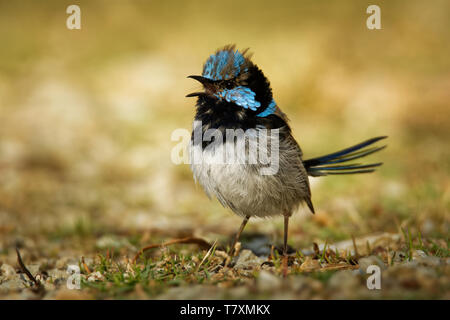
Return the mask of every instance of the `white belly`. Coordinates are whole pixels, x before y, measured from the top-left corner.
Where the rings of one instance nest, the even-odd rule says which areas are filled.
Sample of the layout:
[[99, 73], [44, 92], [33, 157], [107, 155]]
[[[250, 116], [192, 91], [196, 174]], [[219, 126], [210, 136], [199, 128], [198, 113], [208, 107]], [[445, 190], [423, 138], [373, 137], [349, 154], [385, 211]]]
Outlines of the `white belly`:
[[[298, 151], [291, 149], [288, 145], [280, 146], [279, 163], [279, 169], [277, 173], [272, 175], [263, 175], [259, 170], [261, 166], [257, 164], [247, 164], [240, 158], [241, 163], [223, 163], [221, 148], [226, 148], [225, 144], [220, 146], [215, 153], [207, 149], [202, 149], [201, 145], [194, 145], [190, 143], [191, 167], [195, 180], [202, 186], [209, 197], [216, 197], [224, 207], [228, 207], [234, 212], [241, 216], [266, 217], [277, 215], [292, 214], [306, 196], [305, 178], [298, 166], [299, 157]], [[202, 161], [198, 163], [191, 163], [195, 152], [202, 155]]]

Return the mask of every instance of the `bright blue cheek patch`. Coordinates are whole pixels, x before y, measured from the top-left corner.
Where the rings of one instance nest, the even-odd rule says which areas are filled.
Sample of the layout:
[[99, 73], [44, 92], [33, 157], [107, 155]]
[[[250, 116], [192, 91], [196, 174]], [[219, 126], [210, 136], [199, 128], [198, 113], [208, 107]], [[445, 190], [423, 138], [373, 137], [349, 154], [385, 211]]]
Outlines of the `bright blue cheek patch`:
[[215, 94], [215, 96], [221, 99], [225, 99], [227, 102], [234, 103], [246, 109], [249, 109], [255, 111], [261, 106], [260, 102], [256, 101], [255, 98], [256, 94], [250, 89], [245, 87], [240, 86], [232, 89], [226, 89]]
[[259, 117], [264, 117], [268, 116], [272, 114], [276, 111], [276, 102], [272, 99], [271, 103], [269, 104], [265, 110], [258, 114], [256, 115]]
[[[218, 98], [226, 100], [228, 102], [233, 103], [246, 109], [251, 109], [249, 110], [255, 111], [261, 106], [260, 102], [256, 101], [255, 98], [256, 94], [249, 88], [240, 86], [232, 89], [226, 89], [219, 92], [214, 95]], [[268, 116], [272, 114], [276, 111], [276, 102], [272, 99], [271, 103], [261, 112], [255, 115], [259, 117], [264, 117]]]

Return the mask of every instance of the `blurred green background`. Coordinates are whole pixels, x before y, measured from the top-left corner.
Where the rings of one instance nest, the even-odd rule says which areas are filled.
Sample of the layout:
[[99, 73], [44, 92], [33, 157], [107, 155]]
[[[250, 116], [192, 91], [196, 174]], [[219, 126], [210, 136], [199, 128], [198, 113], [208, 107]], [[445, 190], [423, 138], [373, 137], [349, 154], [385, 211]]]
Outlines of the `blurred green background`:
[[[290, 118], [294, 134], [308, 158], [334, 151], [377, 135], [388, 135], [389, 148], [369, 159], [386, 163], [376, 173], [369, 175], [328, 177], [312, 180], [313, 201], [318, 212], [314, 217], [301, 208], [291, 223], [290, 243], [298, 248], [316, 239], [333, 241], [374, 232], [397, 232], [400, 227], [412, 227], [432, 237], [447, 237], [449, 224], [450, 50], [450, 1], [282, 1], [96, 1], [0, 1], [0, 238], [4, 243], [17, 236], [69, 235], [73, 232], [156, 232], [168, 238], [186, 234], [196, 234], [211, 239], [230, 236], [238, 227], [240, 219], [207, 197], [194, 183], [188, 165], [175, 166], [170, 159], [170, 151], [177, 144], [170, 139], [172, 131], [178, 128], [190, 129], [196, 101], [183, 97], [198, 87], [187, 75], [200, 73], [207, 57], [219, 47], [233, 43], [254, 53], [253, 59], [271, 81], [275, 99]], [[265, 232], [280, 242], [282, 219], [253, 221], [247, 231]], [[77, 3], [81, 8], [82, 30], [67, 30], [66, 7]], [[382, 30], [368, 30], [366, 8], [371, 4], [380, 5]]]

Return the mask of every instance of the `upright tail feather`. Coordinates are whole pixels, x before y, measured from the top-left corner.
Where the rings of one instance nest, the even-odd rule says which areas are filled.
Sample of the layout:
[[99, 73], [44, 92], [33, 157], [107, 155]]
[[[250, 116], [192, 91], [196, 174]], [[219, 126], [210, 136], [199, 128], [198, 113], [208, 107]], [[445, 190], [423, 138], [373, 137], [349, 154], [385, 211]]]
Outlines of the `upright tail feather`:
[[380, 140], [387, 138], [387, 136], [380, 136], [368, 140], [351, 147], [323, 156], [302, 161], [309, 176], [321, 176], [335, 174], [346, 174], [367, 173], [375, 171], [375, 168], [382, 165], [382, 163], [364, 164], [355, 163], [344, 165], [335, 165], [339, 163], [342, 163], [361, 158], [381, 150], [387, 146], [365, 148]]

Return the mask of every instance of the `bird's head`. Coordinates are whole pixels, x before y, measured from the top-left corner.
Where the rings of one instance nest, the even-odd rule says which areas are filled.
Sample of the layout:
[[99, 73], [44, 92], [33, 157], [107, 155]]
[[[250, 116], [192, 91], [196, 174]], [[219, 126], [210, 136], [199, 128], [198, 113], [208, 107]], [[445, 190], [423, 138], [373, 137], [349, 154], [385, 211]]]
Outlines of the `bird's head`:
[[212, 99], [218, 102], [222, 102], [246, 109], [250, 113], [259, 116], [269, 115], [275, 111], [276, 105], [272, 97], [272, 93], [269, 82], [260, 69], [250, 60], [250, 56], [246, 50], [240, 51], [236, 50], [234, 45], [230, 45], [218, 50], [210, 56], [204, 65], [202, 75], [192, 75], [188, 77], [198, 81], [203, 85], [204, 91], [188, 94], [187, 97], [203, 97]]

